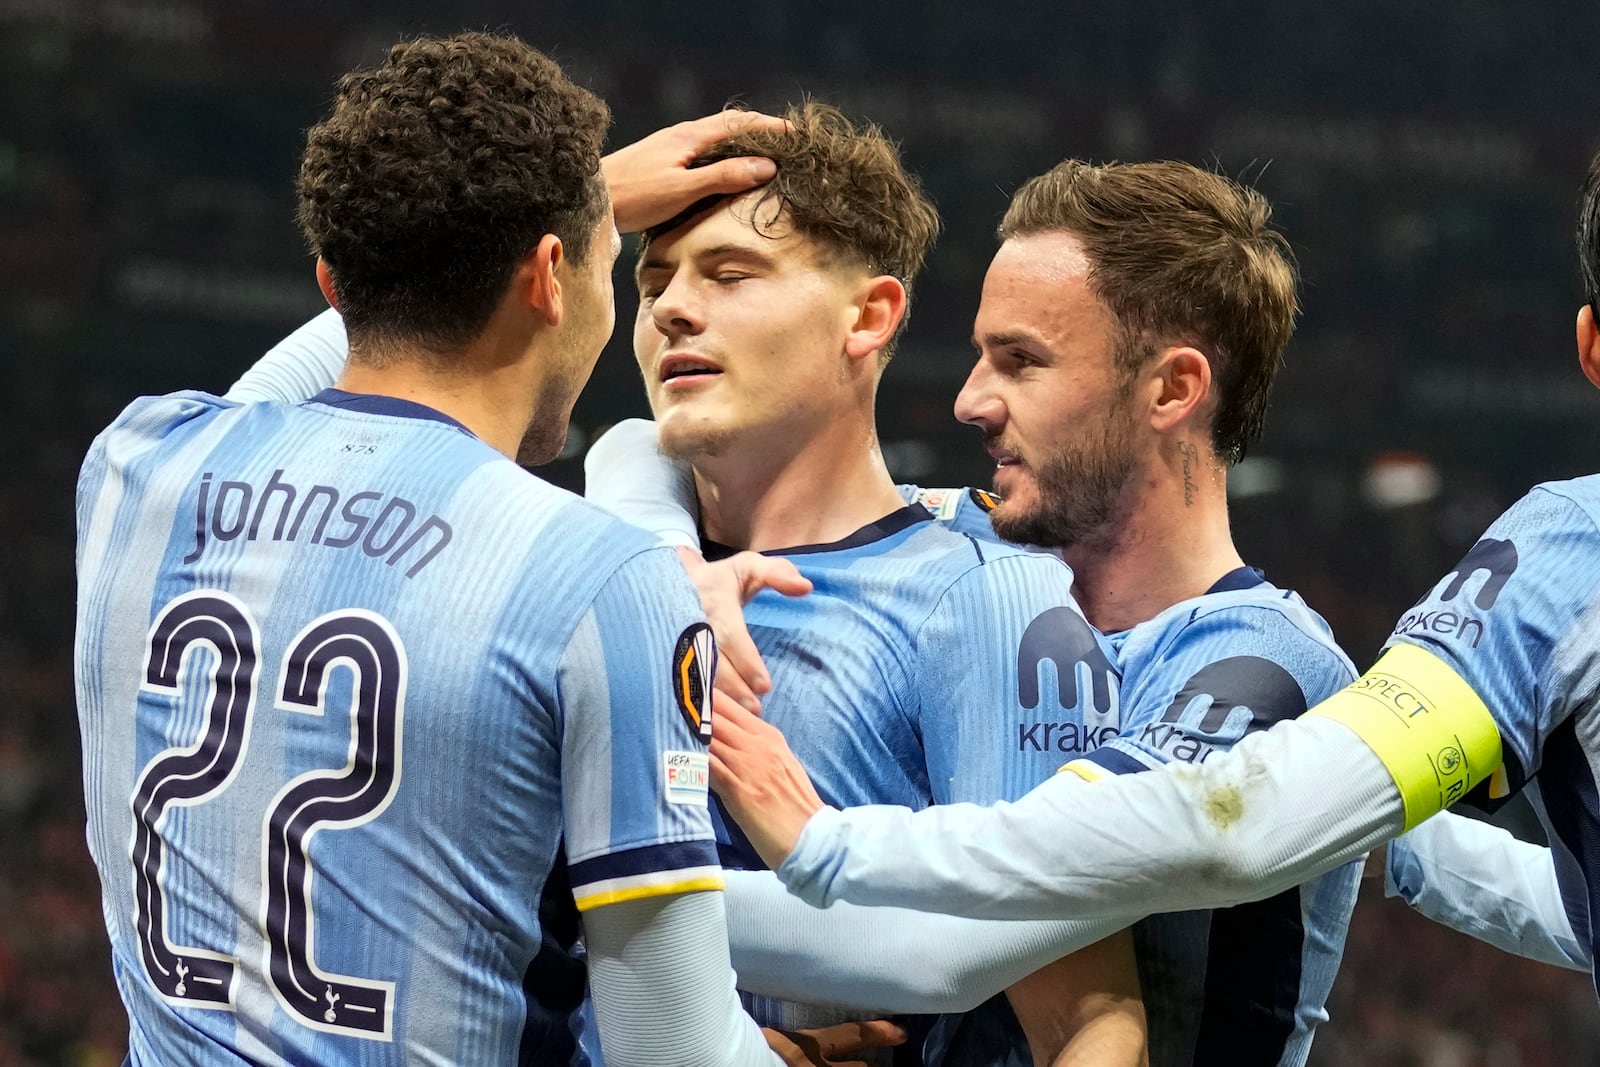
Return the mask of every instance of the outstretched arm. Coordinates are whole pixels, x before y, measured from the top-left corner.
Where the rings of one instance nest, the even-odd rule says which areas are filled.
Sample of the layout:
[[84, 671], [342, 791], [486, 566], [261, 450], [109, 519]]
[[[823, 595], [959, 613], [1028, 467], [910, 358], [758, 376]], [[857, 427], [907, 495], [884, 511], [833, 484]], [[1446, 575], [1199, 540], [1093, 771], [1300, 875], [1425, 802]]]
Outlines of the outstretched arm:
[[1384, 762], [1352, 729], [1319, 715], [1280, 725], [1198, 765], [1090, 782], [1060, 774], [1013, 804], [936, 806], [917, 813], [894, 807], [864, 807], [841, 812], [824, 807], [775, 729], [729, 702], [721, 703], [713, 748], [713, 781], [733, 815], [793, 892], [820, 907], [839, 900], [995, 918], [1107, 918], [1130, 922], [1149, 912], [1229, 905], [1269, 896], [1360, 855], [1405, 828], [1406, 808]]
[[1053, 920], [1032, 922], [968, 919], [887, 907], [863, 907], [842, 902], [820, 911], [790, 894], [772, 871], [725, 871], [730, 949], [741, 988], [768, 997], [895, 1013], [942, 1013], [968, 1010], [1030, 973], [1115, 931], [1114, 923]]

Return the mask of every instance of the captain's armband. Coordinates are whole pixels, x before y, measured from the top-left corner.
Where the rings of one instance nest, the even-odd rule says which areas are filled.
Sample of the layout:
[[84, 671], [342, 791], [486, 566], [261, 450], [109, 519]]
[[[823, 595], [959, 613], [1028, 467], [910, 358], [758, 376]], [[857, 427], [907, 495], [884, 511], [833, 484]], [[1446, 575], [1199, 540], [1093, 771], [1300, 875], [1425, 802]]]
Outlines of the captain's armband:
[[1462, 798], [1473, 786], [1490, 777], [1502, 764], [1500, 733], [1486, 705], [1472, 688], [1443, 660], [1420, 647], [1399, 643], [1388, 650], [1364, 676], [1305, 714], [1331, 718], [1349, 727], [1373, 749], [1392, 776], [1403, 798], [1407, 831]]

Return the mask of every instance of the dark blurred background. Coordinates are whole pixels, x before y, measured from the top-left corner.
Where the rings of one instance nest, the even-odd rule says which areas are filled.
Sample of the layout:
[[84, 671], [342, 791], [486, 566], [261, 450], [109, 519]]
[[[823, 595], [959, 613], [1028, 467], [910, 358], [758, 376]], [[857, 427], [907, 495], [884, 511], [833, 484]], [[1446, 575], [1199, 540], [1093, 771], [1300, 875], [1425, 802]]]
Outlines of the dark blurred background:
[[[526, 4], [392, 0], [381, 9], [334, 0], [0, 0], [0, 437], [0, 535], [8, 558], [0, 584], [0, 1065], [118, 1064], [127, 1028], [111, 983], [95, 873], [86, 855], [71, 677], [73, 482], [87, 442], [132, 396], [187, 387], [223, 390], [261, 351], [322, 306], [293, 218], [292, 181], [303, 133], [329, 103], [334, 77], [410, 33], [506, 27], [553, 54], [614, 107], [614, 145], [737, 99], [767, 110], [812, 94], [888, 128], [938, 204], [947, 227], [919, 289], [915, 322], [884, 382], [879, 421], [894, 474], [929, 485], [985, 483], [989, 463], [949, 406], [971, 360], [967, 339], [996, 224], [1017, 184], [1065, 157], [1187, 159], [1251, 181], [1268, 195], [1302, 262], [1305, 315], [1279, 386], [1266, 438], [1232, 479], [1236, 533], [1247, 557], [1324, 613], [1359, 666], [1370, 662], [1395, 619], [1531, 483], [1600, 470], [1600, 396], [1576, 371], [1571, 323], [1581, 298], [1571, 251], [1574, 194], [1600, 138], [1600, 4], [1554, 0], [1535, 5], [1301, 0], [1133, 0], [1096, 6], [1035, 1], [986, 10], [952, 2], [755, 0], [706, 8], [628, 0]], [[1600, 1063], [1600, 1011], [1588, 979], [1499, 956], [1368, 890], [1313, 1063], [1462, 1067]], [[578, 489], [583, 449], [605, 425], [645, 408], [627, 344], [632, 282], [619, 276], [621, 328], [576, 412], [567, 457], [540, 473]]]

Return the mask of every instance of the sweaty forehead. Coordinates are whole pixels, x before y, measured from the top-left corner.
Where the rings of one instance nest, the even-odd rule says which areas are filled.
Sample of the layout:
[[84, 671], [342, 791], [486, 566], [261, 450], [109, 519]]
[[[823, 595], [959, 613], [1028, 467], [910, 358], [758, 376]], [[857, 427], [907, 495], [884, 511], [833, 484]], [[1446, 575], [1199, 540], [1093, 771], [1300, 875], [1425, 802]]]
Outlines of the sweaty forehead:
[[831, 258], [819, 242], [795, 229], [777, 196], [761, 198], [760, 189], [740, 196], [725, 199], [686, 219], [668, 231], [657, 233], [641, 251], [635, 273], [670, 267], [681, 259], [746, 251], [777, 262], [798, 261], [811, 265], [825, 265]]
[[1021, 330], [1056, 341], [1109, 325], [1110, 313], [1088, 285], [1090, 263], [1079, 241], [1068, 233], [1048, 233], [1007, 240], [1000, 246], [986, 274], [975, 328], [980, 342], [984, 335], [1008, 335]]
[[1008, 239], [1000, 246], [991, 264], [991, 273], [997, 273], [1006, 280], [1058, 287], [1086, 281], [1092, 266], [1080, 240], [1071, 234], [1063, 232], [1048, 232]]

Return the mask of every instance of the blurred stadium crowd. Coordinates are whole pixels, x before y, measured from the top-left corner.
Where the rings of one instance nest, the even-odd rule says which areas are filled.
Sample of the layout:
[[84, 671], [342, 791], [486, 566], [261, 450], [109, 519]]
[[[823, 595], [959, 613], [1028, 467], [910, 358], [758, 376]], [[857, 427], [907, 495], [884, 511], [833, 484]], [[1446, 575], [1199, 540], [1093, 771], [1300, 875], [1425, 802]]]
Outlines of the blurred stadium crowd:
[[[527, 4], [390, 2], [380, 16], [348, 2], [182, 0], [0, 0], [0, 441], [11, 460], [0, 473], [0, 812], [0, 1065], [118, 1064], [127, 1027], [111, 982], [94, 871], [85, 850], [71, 670], [73, 483], [87, 441], [132, 396], [187, 387], [222, 389], [263, 349], [321, 306], [292, 218], [292, 177], [303, 132], [327, 103], [333, 77], [407, 33], [504, 26], [551, 52], [613, 105], [617, 143], [737, 98], [767, 109], [809, 93], [885, 125], [942, 210], [947, 228], [920, 286], [913, 325], [887, 378], [880, 423], [893, 473], [926, 485], [986, 483], [987, 463], [972, 432], [953, 423], [949, 404], [972, 358], [966, 339], [995, 224], [1013, 187], [1065, 156], [1190, 159], [1250, 180], [1267, 194], [1303, 265], [1305, 313], [1262, 445], [1233, 478], [1235, 535], [1250, 560], [1325, 614], [1358, 666], [1368, 664], [1396, 617], [1532, 482], [1600, 470], [1600, 398], [1573, 369], [1570, 321], [1580, 299], [1568, 245], [1572, 195], [1600, 136], [1600, 82], [1575, 43], [1600, 40], [1600, 7], [1561, 0], [1530, 7], [1464, 0], [1444, 20], [1416, 4], [1134, 0], [1089, 11], [1031, 1], [995, 18], [974, 18], [970, 5], [760, 0], [705, 14], [631, 0]], [[1504, 958], [1376, 898], [1369, 885], [1313, 1063], [1482, 1067], [1600, 1063], [1600, 1014], [1589, 979]], [[576, 489], [583, 448], [607, 424], [644, 406], [622, 329], [578, 407], [566, 458], [541, 473]], [[632, 283], [618, 275], [624, 322]]]

